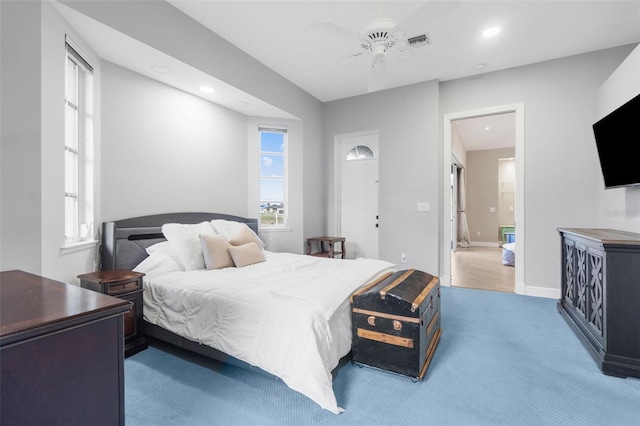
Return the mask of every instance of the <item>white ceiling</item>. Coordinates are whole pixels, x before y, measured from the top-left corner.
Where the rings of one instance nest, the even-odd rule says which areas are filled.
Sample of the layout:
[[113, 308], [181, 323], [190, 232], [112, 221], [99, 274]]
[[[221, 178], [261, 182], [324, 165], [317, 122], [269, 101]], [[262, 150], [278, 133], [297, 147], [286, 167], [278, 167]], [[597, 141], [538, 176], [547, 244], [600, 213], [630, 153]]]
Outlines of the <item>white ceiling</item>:
[[[390, 33], [401, 30], [405, 37], [428, 33], [432, 41], [431, 45], [409, 48], [409, 58], [400, 55], [403, 46], [400, 42], [386, 53], [385, 89], [436, 79], [442, 81], [480, 75], [484, 73], [632, 43], [640, 42], [640, 0], [613, 1], [575, 0], [545, 1], [495, 1], [473, 0], [425, 1], [271, 1], [167, 0], [171, 4], [323, 102], [369, 93], [368, 81], [372, 54], [359, 46], [359, 31], [370, 20], [383, 17], [395, 20], [398, 24]], [[92, 47], [101, 58], [247, 115], [289, 118], [293, 116], [256, 98], [66, 7], [53, 2], [57, 9]], [[500, 26], [501, 32], [493, 38], [483, 38], [481, 32], [489, 26]], [[167, 75], [151, 71], [151, 65], [163, 65], [172, 70]], [[210, 85], [217, 90], [208, 96], [199, 91], [200, 85]]]
[[[433, 44], [410, 50], [410, 58], [399, 57], [394, 50], [387, 53], [385, 87], [390, 88], [436, 79], [443, 81], [539, 62], [640, 41], [640, 1], [513, 1], [452, 0], [447, 1], [217, 1], [168, 0], [171, 4], [322, 101], [328, 101], [367, 93], [371, 53], [360, 49], [358, 33], [367, 22], [375, 18], [391, 18], [399, 23], [391, 32], [400, 29], [409, 37], [428, 32]], [[482, 38], [481, 31], [492, 26], [500, 26], [501, 32], [493, 38]], [[480, 71], [474, 67], [479, 64], [486, 64]]]
[[452, 121], [452, 125], [456, 128], [460, 135], [464, 147], [466, 151], [471, 151], [506, 148], [515, 146], [515, 113], [504, 113], [492, 115], [476, 117]]

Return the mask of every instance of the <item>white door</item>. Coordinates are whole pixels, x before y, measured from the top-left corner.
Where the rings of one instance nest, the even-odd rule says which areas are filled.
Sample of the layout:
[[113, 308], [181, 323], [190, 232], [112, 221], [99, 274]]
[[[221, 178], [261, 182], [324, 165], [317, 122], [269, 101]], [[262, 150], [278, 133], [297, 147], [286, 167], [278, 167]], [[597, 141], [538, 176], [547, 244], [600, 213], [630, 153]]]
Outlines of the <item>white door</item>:
[[346, 247], [347, 257], [352, 259], [362, 257], [377, 259], [378, 255], [378, 133], [373, 133], [351, 136], [345, 136], [340, 139], [340, 174], [341, 178], [340, 187], [340, 220], [339, 229], [341, 236], [346, 237]]
[[452, 196], [451, 209], [451, 249], [454, 253], [457, 248], [458, 212], [458, 184], [459, 172], [457, 164], [453, 163], [451, 165], [451, 192]]

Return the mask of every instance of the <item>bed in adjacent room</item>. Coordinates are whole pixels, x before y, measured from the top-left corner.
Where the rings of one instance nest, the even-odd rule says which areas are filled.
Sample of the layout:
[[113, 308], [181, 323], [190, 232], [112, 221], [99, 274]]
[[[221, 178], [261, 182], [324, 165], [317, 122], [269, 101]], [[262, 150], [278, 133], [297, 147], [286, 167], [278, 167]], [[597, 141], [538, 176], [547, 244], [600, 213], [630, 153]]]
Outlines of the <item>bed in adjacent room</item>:
[[503, 247], [502, 259], [503, 265], [508, 266], [515, 266], [515, 242], [511, 242], [503, 244], [502, 249]]
[[395, 269], [395, 265], [384, 261], [369, 259], [342, 260], [288, 253], [278, 253], [267, 251], [258, 235], [258, 220], [234, 216], [208, 213], [175, 213], [134, 218], [103, 223], [102, 269], [133, 269], [144, 273], [144, 310], [145, 332], [149, 335], [206, 355], [221, 358], [228, 355], [264, 370], [282, 379], [290, 388], [307, 396], [324, 408], [335, 413], [343, 411], [338, 405], [332, 387], [332, 371], [351, 348], [351, 321], [349, 297], [355, 290], [384, 276]]

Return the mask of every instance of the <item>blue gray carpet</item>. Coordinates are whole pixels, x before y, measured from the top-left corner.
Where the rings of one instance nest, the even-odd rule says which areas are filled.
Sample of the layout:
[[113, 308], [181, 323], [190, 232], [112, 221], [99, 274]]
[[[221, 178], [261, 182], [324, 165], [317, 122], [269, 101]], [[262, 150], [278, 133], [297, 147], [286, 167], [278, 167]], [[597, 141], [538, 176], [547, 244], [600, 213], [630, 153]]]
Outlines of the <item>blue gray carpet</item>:
[[556, 300], [495, 292], [442, 287], [442, 338], [424, 380], [420, 382], [374, 369], [347, 363], [340, 367], [333, 383], [339, 405], [347, 410], [338, 416], [322, 409], [309, 399], [291, 390], [280, 380], [260, 370], [237, 362], [225, 364], [190, 356], [156, 345], [125, 360], [125, 396], [126, 424], [130, 426], [155, 425], [368, 425], [640, 425], [640, 378], [621, 379], [604, 375], [556, 309]]

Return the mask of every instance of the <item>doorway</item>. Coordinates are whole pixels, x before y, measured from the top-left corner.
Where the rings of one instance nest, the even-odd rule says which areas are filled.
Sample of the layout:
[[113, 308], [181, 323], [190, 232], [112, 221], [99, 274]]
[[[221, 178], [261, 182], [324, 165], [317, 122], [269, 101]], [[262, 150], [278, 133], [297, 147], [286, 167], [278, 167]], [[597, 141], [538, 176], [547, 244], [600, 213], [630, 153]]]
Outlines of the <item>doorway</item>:
[[452, 279], [452, 259], [453, 223], [455, 219], [452, 214], [454, 204], [452, 177], [452, 121], [509, 113], [514, 113], [515, 121], [516, 195], [515, 200], [515, 220], [518, 225], [516, 229], [515, 247], [515, 255], [516, 259], [513, 271], [514, 277], [514, 292], [520, 294], [526, 294], [523, 277], [524, 273], [524, 266], [521, 261], [524, 257], [524, 211], [523, 207], [524, 191], [524, 161], [523, 157], [524, 147], [524, 104], [518, 103], [448, 114], [444, 115], [443, 130], [444, 135], [443, 142], [443, 165], [444, 173], [443, 180], [444, 184], [443, 191], [444, 195], [443, 204], [444, 209], [443, 213], [443, 236], [441, 242], [442, 251], [441, 278], [442, 285], [451, 285]]
[[337, 228], [339, 235], [345, 238], [347, 258], [353, 259], [361, 257], [377, 259], [379, 255], [378, 250], [378, 131], [372, 131], [353, 134], [341, 135], [336, 138], [338, 147], [336, 161], [337, 202], [338, 206]]

